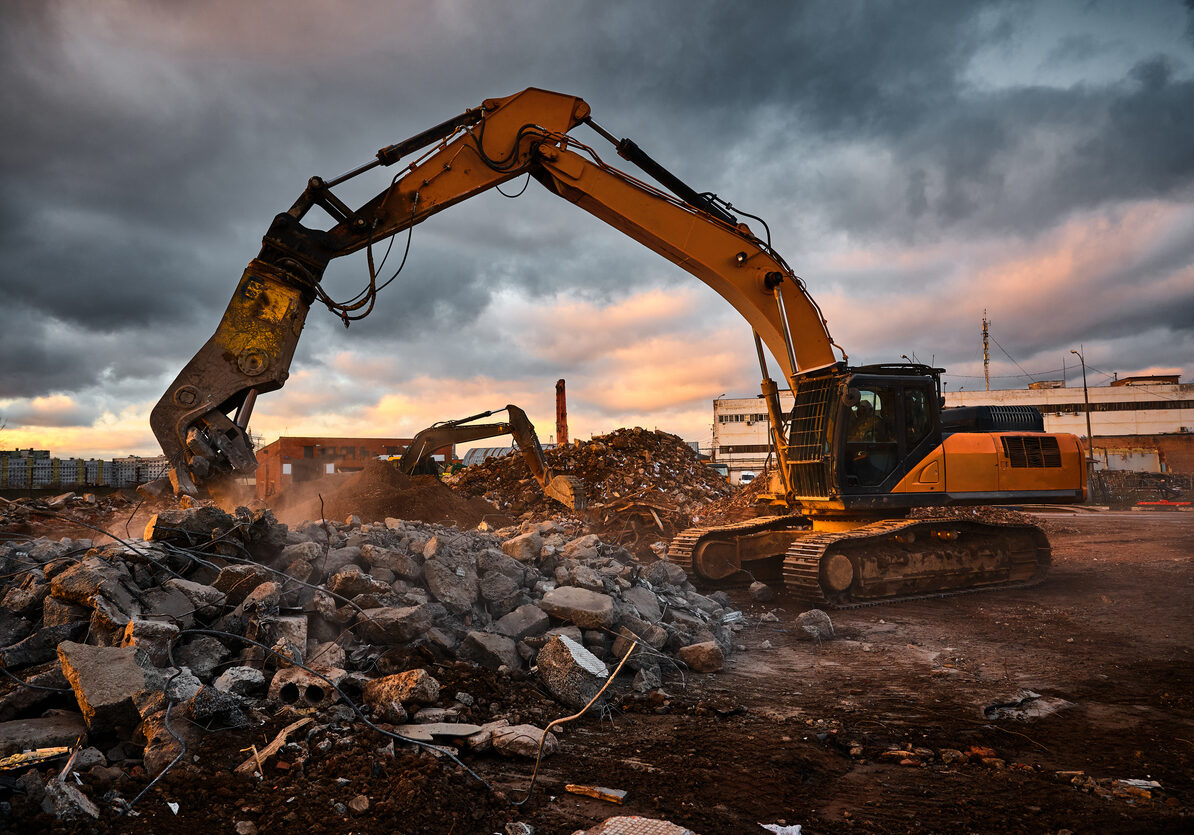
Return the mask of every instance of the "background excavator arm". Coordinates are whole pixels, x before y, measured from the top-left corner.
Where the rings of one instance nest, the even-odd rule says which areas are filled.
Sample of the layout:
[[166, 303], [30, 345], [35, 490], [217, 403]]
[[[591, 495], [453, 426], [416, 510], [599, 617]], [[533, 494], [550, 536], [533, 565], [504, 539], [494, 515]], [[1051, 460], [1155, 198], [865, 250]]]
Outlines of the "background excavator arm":
[[[579, 206], [687, 270], [714, 289], [747, 319], [759, 340], [776, 357], [790, 385], [797, 373], [822, 368], [838, 362], [821, 312], [782, 257], [731, 215], [730, 207], [687, 187], [627, 140], [618, 141], [590, 121], [588, 104], [575, 97], [532, 88], [506, 98], [491, 100], [403, 142], [382, 149], [375, 160], [330, 182], [315, 177], [288, 212], [276, 216], [263, 240], [261, 252], [246, 269], [216, 332], [177, 377], [151, 413], [151, 426], [171, 463], [170, 479], [176, 492], [195, 494], [199, 485], [256, 467], [247, 428], [256, 395], [282, 387], [310, 304], [319, 300], [348, 322], [369, 314], [378, 291], [371, 250], [374, 243], [405, 230], [439, 211], [527, 172], [554, 193]], [[342, 304], [331, 299], [319, 284], [329, 261], [363, 249], [369, 252], [370, 286], [358, 301]], [[391, 165], [425, 148], [424, 154], [407, 164], [383, 191], [355, 211], [341, 202], [331, 188], [376, 167]], [[671, 193], [608, 165], [590, 148], [574, 140], [567, 132], [585, 122], [615, 144], [617, 152], [670, 189]], [[302, 219], [316, 205], [328, 213], [335, 225], [324, 231], [303, 226]]]
[[417, 433], [398, 463], [398, 469], [408, 475], [429, 471], [428, 462], [434, 451], [450, 444], [461, 443], [509, 434], [513, 438], [531, 473], [546, 495], [575, 511], [583, 511], [586, 505], [583, 483], [580, 479], [555, 473], [548, 465], [543, 450], [533, 426], [523, 409], [509, 403], [505, 408], [510, 421], [482, 424], [472, 422], [493, 415], [497, 410], [486, 411], [466, 418], [438, 423]]

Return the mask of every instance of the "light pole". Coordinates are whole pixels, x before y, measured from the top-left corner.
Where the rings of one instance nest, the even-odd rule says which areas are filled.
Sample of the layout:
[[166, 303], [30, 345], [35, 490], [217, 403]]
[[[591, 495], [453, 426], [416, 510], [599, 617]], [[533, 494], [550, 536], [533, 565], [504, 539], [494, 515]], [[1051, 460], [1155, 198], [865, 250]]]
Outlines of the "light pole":
[[1090, 407], [1084, 359], [1083, 354], [1077, 350], [1071, 349], [1071, 352], [1079, 357], [1082, 369], [1084, 397], [1084, 407], [1086, 416], [1086, 420], [1088, 443], [1088, 458], [1093, 459], [1093, 437], [1091, 429]]

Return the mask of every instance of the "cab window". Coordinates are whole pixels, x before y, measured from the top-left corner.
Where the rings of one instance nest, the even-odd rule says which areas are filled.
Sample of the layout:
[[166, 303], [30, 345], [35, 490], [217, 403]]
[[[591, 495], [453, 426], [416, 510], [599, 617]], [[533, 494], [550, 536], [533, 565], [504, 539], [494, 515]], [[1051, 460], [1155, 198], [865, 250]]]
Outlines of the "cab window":
[[865, 486], [873, 486], [878, 484], [895, 469], [899, 461], [896, 435], [894, 429], [898, 423], [896, 390], [887, 388], [858, 389], [858, 402], [850, 407], [847, 426], [847, 477], [854, 483]]
[[922, 441], [929, 434], [931, 427], [928, 404], [928, 394], [925, 390], [912, 388], [904, 390], [904, 402], [907, 440], [909, 449]]

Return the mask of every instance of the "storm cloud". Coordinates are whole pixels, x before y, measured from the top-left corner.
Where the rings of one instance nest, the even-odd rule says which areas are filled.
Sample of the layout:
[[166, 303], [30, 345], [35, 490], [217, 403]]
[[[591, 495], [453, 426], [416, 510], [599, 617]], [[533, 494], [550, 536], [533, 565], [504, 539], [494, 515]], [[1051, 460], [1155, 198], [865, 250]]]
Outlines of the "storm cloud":
[[[1194, 335], [1194, 10], [1191, 1], [1113, 2], [680, 2], [361, 2], [339, 12], [320, 2], [16, 0], [0, 19], [0, 117], [7, 127], [0, 149], [0, 415], [7, 421], [3, 445], [74, 444], [74, 451], [153, 452], [146, 419], [153, 401], [211, 332], [273, 215], [289, 206], [312, 174], [333, 177], [370, 159], [376, 150], [490, 98], [536, 85], [584, 96], [602, 127], [633, 139], [688, 182], [767, 219], [775, 246], [804, 278], [852, 360], [884, 361], [912, 352], [952, 369], [956, 385], [981, 371], [978, 322], [987, 309], [1002, 347], [995, 375], [1054, 370], [1077, 342], [1106, 373], [1166, 369], [1189, 375]], [[414, 228], [408, 262], [371, 317], [346, 330], [318, 307], [312, 310], [287, 389], [259, 401], [262, 432], [328, 430], [392, 434], [463, 413], [523, 397], [534, 419], [549, 415], [553, 380], [568, 377], [574, 418], [593, 432], [641, 421], [695, 438], [707, 430], [711, 397], [757, 390], [749, 330], [720, 299], [671, 265], [532, 184], [515, 200], [485, 194]], [[354, 295], [364, 283], [364, 264], [357, 256], [331, 267], [325, 285], [337, 299]], [[342, 191], [348, 202], [362, 202], [389, 182], [385, 174]], [[614, 151], [584, 126], [574, 133], [612, 161]]]

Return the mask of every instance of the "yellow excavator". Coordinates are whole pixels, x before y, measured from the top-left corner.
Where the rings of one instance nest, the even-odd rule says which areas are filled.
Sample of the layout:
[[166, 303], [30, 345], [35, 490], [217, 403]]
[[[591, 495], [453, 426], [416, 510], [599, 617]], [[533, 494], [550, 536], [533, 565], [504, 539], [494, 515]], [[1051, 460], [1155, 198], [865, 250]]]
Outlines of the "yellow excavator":
[[509, 420], [490, 423], [475, 423], [504, 410], [490, 410], [459, 419], [439, 422], [417, 433], [396, 464], [397, 469], [406, 474], [440, 474], [440, 470], [433, 457], [435, 451], [449, 445], [505, 435], [511, 436], [534, 478], [547, 496], [576, 512], [583, 512], [586, 506], [583, 482], [578, 478], [554, 472], [548, 464], [533, 425], [522, 408], [508, 403], [504, 408]]
[[[628, 139], [618, 139], [593, 120], [588, 104], [573, 96], [533, 88], [492, 100], [378, 152], [373, 160], [332, 180], [313, 177], [291, 209], [274, 217], [257, 257], [249, 263], [215, 333], [181, 372], [151, 413], [151, 426], [171, 463], [170, 482], [177, 492], [194, 494], [201, 485], [255, 468], [247, 427], [256, 396], [282, 387], [308, 310], [318, 300], [348, 323], [371, 312], [381, 286], [373, 247], [462, 201], [524, 174], [691, 273], [718, 293], [744, 317], [754, 331], [775, 466], [766, 498], [775, 514], [738, 524], [685, 531], [672, 542], [667, 555], [700, 580], [715, 582], [779, 561], [787, 586], [818, 603], [839, 606], [1033, 582], [1043, 577], [1050, 560], [1049, 542], [1037, 525], [908, 516], [913, 509], [931, 506], [1079, 502], [1085, 498], [1085, 457], [1074, 435], [1044, 433], [1036, 410], [991, 408], [943, 409], [939, 369], [912, 363], [850, 367], [804, 283], [772, 245], [767, 224], [713, 194], [696, 192]], [[330, 260], [365, 250], [369, 286], [352, 302], [336, 302], [320, 284]], [[379, 167], [399, 166], [380, 192], [356, 209], [346, 205], [332, 189]], [[639, 171], [621, 171], [569, 132], [584, 125]], [[769, 352], [796, 400], [785, 413], [768, 368]], [[330, 217], [326, 230], [302, 223], [316, 206]], [[761, 238], [742, 218], [758, 221]]]

